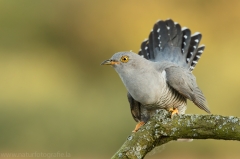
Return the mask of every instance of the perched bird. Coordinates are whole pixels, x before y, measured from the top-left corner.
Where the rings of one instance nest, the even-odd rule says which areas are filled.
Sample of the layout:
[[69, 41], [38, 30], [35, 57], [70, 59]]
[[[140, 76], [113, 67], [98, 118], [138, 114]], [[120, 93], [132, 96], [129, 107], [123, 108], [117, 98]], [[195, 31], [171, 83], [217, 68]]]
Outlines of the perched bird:
[[150, 119], [151, 116], [155, 114], [156, 109], [166, 109], [172, 112], [172, 116], [175, 114], [184, 114], [186, 109], [187, 99], [191, 100], [195, 105], [209, 113], [210, 113], [206, 100], [202, 92], [199, 88], [196, 82], [196, 79], [192, 72], [201, 56], [204, 50], [204, 45], [199, 46], [202, 35], [198, 33], [191, 35], [191, 31], [187, 28], [183, 28], [177, 23], [170, 19], [164, 21], [160, 20], [154, 26], [150, 34], [148, 39], [142, 42], [140, 50], [138, 54], [131, 52], [120, 52], [115, 54], [109, 59], [104, 61], [101, 65], [112, 65], [120, 77], [128, 92], [127, 96], [130, 104], [131, 113], [135, 121], [138, 122], [133, 132], [135, 132]]

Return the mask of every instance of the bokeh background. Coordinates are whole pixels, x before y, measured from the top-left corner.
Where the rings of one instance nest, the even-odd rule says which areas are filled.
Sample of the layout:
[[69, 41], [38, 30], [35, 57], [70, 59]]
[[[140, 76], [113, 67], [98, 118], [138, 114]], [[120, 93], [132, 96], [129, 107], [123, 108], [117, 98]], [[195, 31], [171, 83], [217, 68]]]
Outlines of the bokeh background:
[[[111, 67], [99, 66], [102, 61], [111, 57], [114, 52], [130, 50], [138, 52], [141, 42], [147, 37], [156, 20], [170, 18], [191, 29], [193, 33], [198, 31], [204, 34], [201, 43], [207, 45], [204, 53], [194, 72], [200, 87], [207, 98], [210, 107], [213, 114], [240, 116], [240, 25], [240, 1], [236, 0], [227, 1], [223, 0], [174, 0], [170, 1], [164, 0], [141, 1], [137, 0], [118, 0], [114, 1], [108, 0], [97, 0], [93, 1], [83, 0], [0, 0], [0, 153], [24, 153], [41, 152], [45, 153], [66, 152], [70, 153], [72, 158], [110, 158], [120, 147], [134, 128], [135, 123], [131, 116], [126, 95], [126, 90], [115, 71]], [[156, 149], [145, 158], [150, 159], [161, 158], [196, 159], [223, 159], [227, 158], [236, 159], [240, 157], [240, 143], [235, 141], [199, 140], [195, 140], [191, 143], [175, 142], [169, 143]], [[206, 113], [189, 102], [187, 113], [200, 114]]]

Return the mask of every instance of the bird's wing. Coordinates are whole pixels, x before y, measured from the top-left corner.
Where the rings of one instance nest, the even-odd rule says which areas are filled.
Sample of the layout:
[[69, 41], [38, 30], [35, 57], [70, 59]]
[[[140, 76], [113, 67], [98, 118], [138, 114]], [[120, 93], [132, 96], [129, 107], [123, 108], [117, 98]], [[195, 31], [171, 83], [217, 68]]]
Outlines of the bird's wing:
[[140, 107], [141, 109], [141, 104], [135, 100], [133, 98], [128, 91], [127, 95], [130, 106], [131, 113], [134, 120], [137, 122], [141, 121], [141, 111]]
[[130, 108], [133, 119], [137, 122], [142, 122], [146, 123], [149, 119], [152, 113], [153, 114], [155, 111], [155, 109], [147, 109], [139, 102], [134, 99], [129, 92], [127, 94], [128, 100], [130, 104]]
[[194, 76], [190, 71], [185, 69], [181, 67], [175, 66], [171, 66], [165, 69], [166, 73], [166, 78], [168, 85], [185, 97], [192, 101], [196, 105], [201, 109], [205, 110], [206, 112], [210, 113], [210, 111], [207, 105], [207, 102], [202, 92], [198, 87], [196, 82], [196, 78]]

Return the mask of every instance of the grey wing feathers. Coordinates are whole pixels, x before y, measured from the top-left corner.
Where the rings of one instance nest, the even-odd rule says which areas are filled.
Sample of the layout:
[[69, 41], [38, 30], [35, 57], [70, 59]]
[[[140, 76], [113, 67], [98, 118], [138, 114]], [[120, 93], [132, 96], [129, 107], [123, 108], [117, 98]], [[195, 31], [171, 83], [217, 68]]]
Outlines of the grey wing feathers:
[[196, 33], [191, 36], [191, 31], [187, 28], [181, 28], [181, 26], [170, 19], [164, 21], [160, 20], [154, 25], [153, 29], [150, 33], [148, 39], [144, 40], [141, 46], [139, 53], [143, 57], [152, 61], [167, 61], [172, 62], [178, 65], [186, 68], [192, 71], [196, 65], [205, 47], [203, 46], [198, 47], [202, 36], [200, 33]]
[[207, 102], [203, 94], [197, 85], [196, 80], [193, 74], [189, 71], [180, 67], [174, 66], [173, 66], [165, 69], [166, 73], [166, 77], [168, 85], [185, 97], [192, 101], [196, 105], [201, 109], [205, 110], [208, 113], [210, 113], [210, 111], [207, 105]]

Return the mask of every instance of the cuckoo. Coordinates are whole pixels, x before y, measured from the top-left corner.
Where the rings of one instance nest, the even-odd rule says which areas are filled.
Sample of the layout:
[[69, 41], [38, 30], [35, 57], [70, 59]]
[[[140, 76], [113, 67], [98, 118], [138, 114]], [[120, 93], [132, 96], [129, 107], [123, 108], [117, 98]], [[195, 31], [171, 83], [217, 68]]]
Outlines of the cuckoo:
[[191, 35], [191, 30], [185, 27], [181, 28], [179, 24], [170, 19], [164, 21], [160, 20], [156, 23], [150, 33], [149, 38], [143, 41], [139, 53], [137, 54], [130, 51], [119, 52], [114, 54], [111, 58], [102, 62], [101, 65], [111, 65], [119, 75], [128, 92], [127, 95], [132, 116], [136, 122], [138, 122], [133, 132], [135, 132], [151, 118], [155, 114], [157, 109], [164, 109], [171, 111], [172, 115], [177, 114], [184, 114], [186, 109], [187, 99], [193, 102], [194, 104], [208, 113], [210, 113], [206, 99], [196, 83], [196, 79], [192, 72], [199, 60], [204, 50], [205, 46], [203, 45], [199, 46], [202, 35], [198, 32]]

